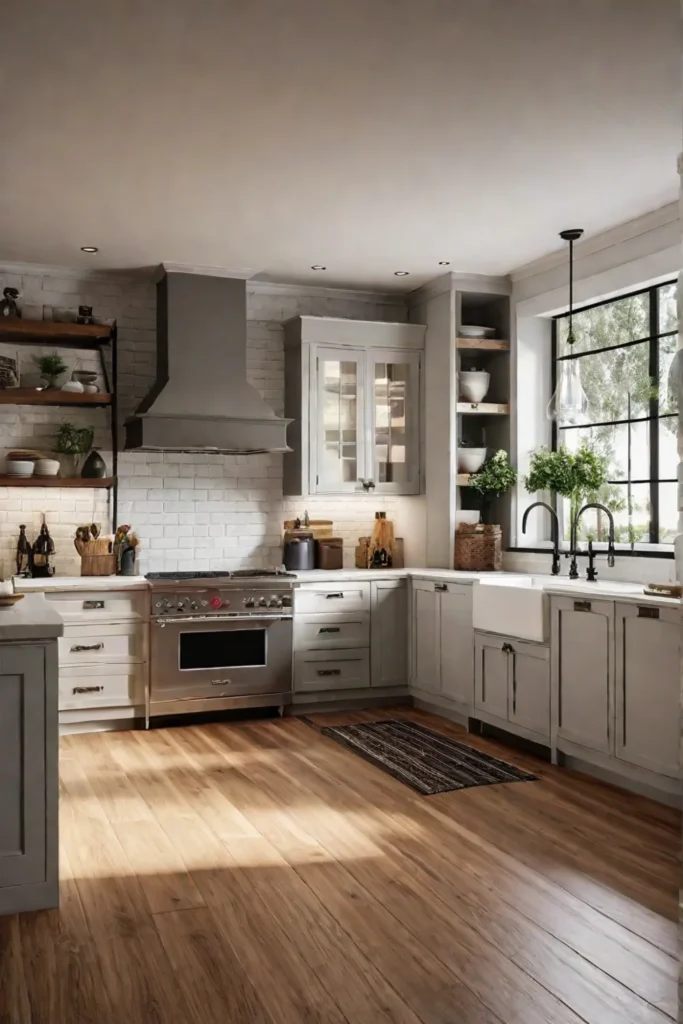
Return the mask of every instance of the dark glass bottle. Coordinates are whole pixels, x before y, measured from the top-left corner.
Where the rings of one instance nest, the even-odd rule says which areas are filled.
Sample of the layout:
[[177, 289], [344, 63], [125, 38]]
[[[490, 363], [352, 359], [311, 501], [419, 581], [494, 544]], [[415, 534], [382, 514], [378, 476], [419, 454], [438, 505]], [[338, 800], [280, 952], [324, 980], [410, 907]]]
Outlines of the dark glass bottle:
[[17, 544], [16, 555], [16, 560], [17, 574], [27, 573], [29, 569], [31, 556], [31, 546], [26, 536], [26, 524], [20, 525], [20, 532]]

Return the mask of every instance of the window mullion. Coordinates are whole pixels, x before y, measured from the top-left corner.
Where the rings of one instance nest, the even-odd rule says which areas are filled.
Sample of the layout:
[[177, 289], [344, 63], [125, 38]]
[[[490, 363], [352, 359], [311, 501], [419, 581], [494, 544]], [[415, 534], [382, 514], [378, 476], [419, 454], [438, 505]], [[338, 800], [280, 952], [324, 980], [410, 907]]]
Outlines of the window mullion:
[[650, 424], [650, 442], [649, 446], [650, 462], [650, 543], [657, 543], [659, 539], [659, 486], [657, 482], [659, 477], [659, 416], [660, 406], [658, 390], [659, 378], [659, 296], [657, 287], [652, 287], [649, 293], [650, 308], [649, 312], [650, 328], [649, 357], [649, 376], [653, 389], [649, 398]]

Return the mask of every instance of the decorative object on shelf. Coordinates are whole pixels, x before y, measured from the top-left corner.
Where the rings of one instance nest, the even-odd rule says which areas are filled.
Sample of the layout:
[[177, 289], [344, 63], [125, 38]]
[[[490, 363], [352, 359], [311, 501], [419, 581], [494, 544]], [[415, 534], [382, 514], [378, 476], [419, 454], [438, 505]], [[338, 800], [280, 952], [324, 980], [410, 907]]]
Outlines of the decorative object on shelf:
[[460, 337], [473, 339], [494, 338], [496, 333], [495, 328], [477, 325], [461, 325], [458, 333]]
[[81, 305], [78, 308], [78, 313], [76, 322], [80, 324], [91, 324], [94, 322], [93, 315], [93, 310], [91, 306]]
[[17, 575], [26, 576], [29, 574], [31, 550], [31, 546], [26, 535], [26, 525], [21, 523], [19, 537], [17, 542], [16, 555], [16, 565]]
[[457, 452], [457, 468], [459, 473], [473, 474], [478, 472], [485, 462], [488, 448], [484, 447], [475, 448], [463, 445], [458, 447]]
[[481, 471], [471, 477], [469, 485], [475, 499], [480, 507], [483, 523], [487, 522], [492, 501], [506, 493], [514, 486], [517, 480], [517, 471], [510, 465], [507, 453], [501, 448], [485, 463]]
[[5, 472], [7, 476], [14, 477], [20, 477], [24, 478], [31, 477], [34, 473], [35, 465], [34, 461], [27, 459], [12, 459], [7, 456]]
[[73, 380], [69, 380], [62, 385], [61, 391], [69, 393], [84, 393], [84, 385], [79, 381]]
[[35, 461], [34, 466], [34, 476], [55, 477], [58, 475], [60, 468], [60, 464], [58, 460], [46, 458], [42, 458]]
[[22, 313], [17, 304], [19, 293], [18, 289], [11, 287], [5, 287], [3, 290], [3, 298], [0, 302], [0, 318], [8, 319], [21, 319]]
[[375, 524], [368, 550], [368, 568], [393, 568], [394, 544], [394, 523], [386, 518], [386, 512], [375, 512]]
[[528, 493], [534, 494], [540, 491], [550, 492], [553, 497], [559, 495], [570, 500], [570, 522], [574, 522], [578, 510], [585, 501], [601, 500], [613, 512], [622, 511], [626, 503], [618, 490], [613, 494], [605, 494], [607, 467], [606, 459], [584, 443], [576, 452], [571, 452], [563, 444], [554, 452], [542, 446], [532, 452], [529, 472], [523, 482]]
[[41, 379], [45, 382], [46, 389], [56, 389], [58, 379], [68, 371], [68, 367], [61, 356], [56, 350], [50, 353], [34, 356], [34, 360], [40, 372]]
[[[579, 359], [567, 358], [558, 361], [558, 377], [556, 389], [547, 407], [547, 417], [564, 425], [576, 425], [585, 421], [588, 410], [588, 399], [581, 383]], [[560, 237], [569, 243], [569, 299], [567, 345], [571, 354], [571, 347], [575, 342], [573, 327], [573, 244], [583, 235], [583, 229], [568, 229], [560, 232]]]
[[502, 531], [500, 525], [478, 524], [470, 525], [462, 522], [458, 527], [455, 535], [454, 558], [454, 568], [463, 571], [502, 571]]
[[483, 401], [490, 387], [490, 373], [483, 371], [474, 369], [469, 371], [460, 371], [458, 376], [459, 384], [460, 396], [462, 400], [477, 404]]
[[61, 456], [62, 470], [62, 475], [66, 477], [74, 477], [78, 475], [78, 468], [81, 458], [91, 450], [94, 437], [94, 432], [92, 428], [84, 427], [78, 427], [67, 421], [63, 421], [59, 426], [55, 441], [54, 451]]
[[106, 464], [104, 460], [97, 449], [93, 447], [87, 457], [81, 471], [81, 477], [93, 479], [96, 478], [104, 478], [107, 474]]
[[97, 372], [84, 370], [77, 368], [72, 373], [72, 380], [79, 382], [83, 387], [84, 393], [96, 393], [100, 390], [97, 384]]
[[4, 390], [9, 389], [18, 388], [19, 383], [18, 360], [8, 356], [0, 355], [0, 389]]

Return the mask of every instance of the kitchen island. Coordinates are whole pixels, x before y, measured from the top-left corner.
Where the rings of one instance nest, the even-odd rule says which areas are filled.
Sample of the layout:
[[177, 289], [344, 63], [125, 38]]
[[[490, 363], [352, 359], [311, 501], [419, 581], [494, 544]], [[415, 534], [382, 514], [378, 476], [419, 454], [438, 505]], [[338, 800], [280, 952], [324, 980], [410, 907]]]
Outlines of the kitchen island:
[[58, 855], [57, 832], [58, 791], [58, 724], [57, 717], [58, 673], [57, 638], [63, 634], [62, 618], [42, 595], [31, 594], [10, 608], [0, 608], [0, 803], [0, 915], [58, 906]]

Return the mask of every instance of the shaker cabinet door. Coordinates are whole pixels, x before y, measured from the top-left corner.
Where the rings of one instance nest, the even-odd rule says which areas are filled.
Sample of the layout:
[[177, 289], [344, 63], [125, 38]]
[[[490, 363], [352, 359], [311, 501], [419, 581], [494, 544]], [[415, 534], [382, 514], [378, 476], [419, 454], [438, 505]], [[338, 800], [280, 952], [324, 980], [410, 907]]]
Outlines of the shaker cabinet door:
[[613, 730], [612, 726], [614, 681], [614, 606], [612, 602], [565, 598], [552, 598], [552, 639], [555, 706], [557, 736], [601, 753], [613, 753]]
[[680, 646], [681, 618], [679, 608], [618, 604], [616, 619], [616, 757], [623, 761], [674, 778], [680, 776]]
[[449, 584], [446, 590], [440, 592], [440, 639], [441, 695], [470, 708], [473, 701], [474, 669], [474, 635], [472, 625], [472, 585]]
[[507, 651], [508, 643], [504, 638], [478, 633], [475, 636], [475, 709], [505, 721], [508, 719], [508, 692], [509, 658]]
[[547, 647], [523, 642], [511, 638], [509, 655], [510, 663], [509, 722], [534, 732], [548, 740], [550, 736], [550, 688], [549, 651]]
[[434, 694], [440, 694], [439, 638], [440, 634], [439, 623], [439, 597], [434, 588], [434, 584], [421, 581], [413, 581], [413, 627], [414, 681], [415, 688]]
[[372, 584], [371, 635], [371, 682], [373, 687], [394, 687], [407, 685], [407, 675], [408, 588], [406, 580], [378, 581]]

